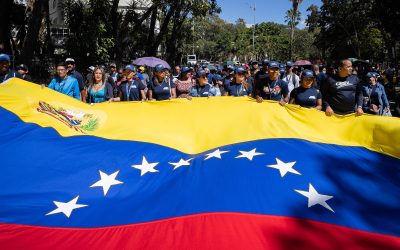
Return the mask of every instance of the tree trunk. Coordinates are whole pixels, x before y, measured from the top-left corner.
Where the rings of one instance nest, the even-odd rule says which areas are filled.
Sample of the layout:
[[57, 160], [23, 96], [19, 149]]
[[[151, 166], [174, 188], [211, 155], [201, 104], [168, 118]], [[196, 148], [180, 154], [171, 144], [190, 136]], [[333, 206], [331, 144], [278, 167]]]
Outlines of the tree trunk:
[[146, 49], [146, 54], [149, 56], [155, 55], [154, 45], [153, 47], [152, 44], [154, 43], [154, 39], [155, 27], [157, 19], [158, 8], [156, 8], [152, 11], [151, 18], [149, 32], [149, 34], [147, 38]]
[[23, 63], [29, 65], [30, 65], [33, 58], [34, 52], [37, 48], [38, 42], [39, 31], [41, 27], [43, 18], [46, 12], [46, 4], [48, 7], [48, 1], [44, 0], [36, 0], [33, 6], [32, 15], [28, 25], [28, 30], [24, 40], [19, 61], [19, 63]]
[[13, 54], [12, 52], [11, 45], [11, 11], [13, 4], [13, 0], [0, 0], [0, 7], [1, 5], [0, 12], [0, 53]]

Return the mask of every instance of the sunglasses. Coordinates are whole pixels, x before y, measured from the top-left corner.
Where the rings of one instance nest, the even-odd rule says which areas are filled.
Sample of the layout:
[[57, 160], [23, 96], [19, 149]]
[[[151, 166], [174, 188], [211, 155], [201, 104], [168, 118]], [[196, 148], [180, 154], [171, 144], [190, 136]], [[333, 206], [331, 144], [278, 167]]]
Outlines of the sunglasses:
[[276, 68], [272, 69], [269, 69], [270, 72], [279, 72], [279, 69], [274, 69]]

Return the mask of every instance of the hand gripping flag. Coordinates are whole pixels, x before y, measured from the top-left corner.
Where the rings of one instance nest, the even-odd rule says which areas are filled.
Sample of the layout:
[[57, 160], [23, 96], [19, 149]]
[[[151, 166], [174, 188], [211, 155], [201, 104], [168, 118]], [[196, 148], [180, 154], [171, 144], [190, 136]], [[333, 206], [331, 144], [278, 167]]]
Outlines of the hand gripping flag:
[[154, 102], [105, 103], [88, 105], [48, 89], [17, 79], [12, 79], [0, 86], [0, 249], [7, 249], [400, 249], [400, 122], [399, 118], [354, 115], [326, 117], [323, 112], [290, 105], [283, 107], [273, 102], [256, 103], [253, 99], [224, 97]]

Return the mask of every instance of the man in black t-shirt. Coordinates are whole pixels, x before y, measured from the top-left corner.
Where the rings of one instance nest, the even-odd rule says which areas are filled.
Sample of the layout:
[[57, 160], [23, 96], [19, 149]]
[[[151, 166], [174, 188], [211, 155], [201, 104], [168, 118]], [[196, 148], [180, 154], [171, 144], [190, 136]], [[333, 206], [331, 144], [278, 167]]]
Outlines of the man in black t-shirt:
[[327, 77], [323, 83], [321, 87], [321, 91], [326, 115], [330, 116], [336, 113], [344, 115], [344, 114], [348, 114], [356, 112], [357, 115], [362, 115], [363, 113], [362, 107], [363, 101], [361, 92], [362, 90], [362, 85], [356, 75], [352, 75], [352, 62], [346, 59], [341, 61], [338, 68], [338, 72], [336, 75]]

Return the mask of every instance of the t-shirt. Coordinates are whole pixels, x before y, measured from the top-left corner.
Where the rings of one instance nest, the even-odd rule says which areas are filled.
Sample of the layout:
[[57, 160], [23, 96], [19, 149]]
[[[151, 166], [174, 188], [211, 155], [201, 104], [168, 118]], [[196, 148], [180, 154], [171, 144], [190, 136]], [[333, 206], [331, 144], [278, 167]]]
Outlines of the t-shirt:
[[251, 94], [252, 93], [252, 89], [249, 85], [246, 91], [245, 86], [244, 88], [243, 84], [237, 84], [233, 82], [227, 80], [224, 86], [225, 91], [228, 92], [229, 97], [230, 96], [247, 96]]
[[309, 88], [304, 88], [301, 86], [297, 88], [296, 88], [292, 91], [290, 95], [290, 99], [294, 98], [295, 100], [295, 104], [297, 104], [303, 107], [311, 108], [312, 107], [316, 107], [317, 105], [317, 100], [322, 98], [322, 96], [319, 90], [313, 87]]
[[156, 84], [155, 85], [154, 80], [152, 80], [149, 85], [149, 89], [152, 90], [152, 97], [157, 100], [168, 100], [171, 96], [171, 89], [176, 87], [172, 80], [168, 83], [167, 80], [165, 80], [161, 83]]
[[197, 85], [197, 86], [192, 87], [191, 92], [190, 90], [190, 95], [194, 97], [203, 97], [216, 96], [216, 90], [212, 85], [208, 84], [202, 86]]
[[56, 77], [51, 81], [48, 87], [56, 91], [75, 98], [79, 100], [80, 100], [80, 94], [79, 85], [76, 79], [77, 78], [75, 78], [71, 76], [68, 76], [63, 79]]
[[9, 79], [15, 77], [22, 78], [22, 77], [18, 72], [11, 69], [9, 69], [9, 70], [6, 74], [2, 75], [0, 75], [0, 84]]
[[287, 96], [289, 92], [287, 83], [280, 79], [279, 78], [275, 80], [274, 81], [269, 78], [267, 78], [262, 85], [258, 85], [258, 92], [261, 97], [266, 100], [273, 100], [278, 101], [282, 100], [283, 96]]
[[144, 90], [146, 87], [141, 81], [137, 80], [132, 80], [134, 81], [126, 81], [122, 82], [119, 86], [119, 90], [121, 94], [122, 92], [122, 101], [138, 101], [142, 99], [140, 92], [140, 90]]
[[353, 75], [343, 78], [337, 76], [331, 77], [327, 77], [321, 87], [321, 91], [324, 104], [325, 107], [330, 106], [335, 113], [342, 114], [347, 114], [355, 112], [356, 105], [362, 107], [363, 101], [361, 90], [362, 90], [362, 85], [357, 77]]
[[70, 72], [69, 71], [68, 75], [74, 77], [77, 81], [79, 86], [79, 90], [82, 91], [84, 89], [85, 85], [83, 77], [78, 71], [74, 70]]

